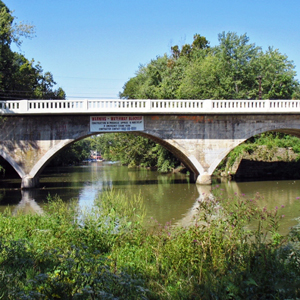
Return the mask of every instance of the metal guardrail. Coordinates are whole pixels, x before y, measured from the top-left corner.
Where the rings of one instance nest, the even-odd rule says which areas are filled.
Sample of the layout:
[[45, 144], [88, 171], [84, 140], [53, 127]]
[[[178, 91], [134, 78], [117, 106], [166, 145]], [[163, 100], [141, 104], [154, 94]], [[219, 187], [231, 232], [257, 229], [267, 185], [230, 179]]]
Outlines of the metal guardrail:
[[151, 99], [134, 99], [122, 100], [100, 99], [98, 100], [18, 100], [0, 101], [0, 114], [4, 115], [25, 114], [33, 115], [34, 114], [101, 114], [138, 114], [209, 114], [240, 114], [255, 113], [259, 114], [264, 113], [300, 113], [300, 100], [211, 100], [209, 99], [205, 100]]

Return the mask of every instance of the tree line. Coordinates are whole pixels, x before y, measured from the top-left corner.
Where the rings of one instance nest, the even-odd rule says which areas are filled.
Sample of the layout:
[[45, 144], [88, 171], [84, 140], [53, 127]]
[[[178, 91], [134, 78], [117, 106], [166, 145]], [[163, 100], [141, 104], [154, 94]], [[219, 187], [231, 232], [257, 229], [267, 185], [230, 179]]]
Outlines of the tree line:
[[[280, 53], [278, 49], [270, 47], [265, 51], [260, 47], [251, 42], [247, 34], [239, 35], [233, 32], [223, 32], [218, 35], [219, 44], [213, 47], [209, 47], [210, 43], [203, 35], [195, 34], [192, 44], [185, 44], [181, 48], [177, 45], [171, 47], [171, 54], [156, 57], [147, 64], [140, 66], [135, 76], [128, 80], [120, 93], [120, 98], [141, 99], [260, 99], [294, 99], [300, 97], [299, 82], [295, 77], [296, 75], [294, 63], [284, 54]], [[262, 93], [259, 95], [259, 88]]]
[[131, 167], [136, 167], [136, 166], [153, 169], [156, 169], [161, 172], [168, 172], [179, 166], [181, 162], [167, 150], [163, 147], [151, 140], [143, 137], [132, 134], [124, 133], [106, 133], [108, 134], [95, 135], [76, 142], [56, 156], [50, 163], [50, 166], [55, 166], [65, 164], [77, 164], [90, 157], [90, 150], [100, 153], [104, 160], [119, 161], [124, 165]]

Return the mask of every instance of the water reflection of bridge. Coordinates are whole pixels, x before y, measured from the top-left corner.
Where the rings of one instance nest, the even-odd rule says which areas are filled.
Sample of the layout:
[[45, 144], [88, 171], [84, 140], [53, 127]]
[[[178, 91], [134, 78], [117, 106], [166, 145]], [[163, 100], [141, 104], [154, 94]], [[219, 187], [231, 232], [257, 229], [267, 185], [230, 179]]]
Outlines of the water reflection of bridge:
[[[187, 212], [183, 214], [181, 219], [175, 223], [179, 225], [187, 226], [193, 223], [194, 219], [197, 214], [197, 210], [199, 206], [199, 201], [202, 201], [206, 199], [212, 199], [215, 191], [225, 197], [231, 197], [236, 194], [242, 196], [245, 194], [245, 198], [254, 198], [257, 193], [259, 195], [258, 204], [261, 208], [266, 206], [269, 209], [273, 209], [278, 206], [280, 213], [286, 216], [281, 222], [281, 228], [284, 233], [288, 232], [290, 227], [295, 225], [298, 223], [294, 220], [300, 216], [300, 181], [277, 181], [269, 182], [263, 181], [259, 182], [242, 182], [238, 183], [234, 181], [227, 181], [220, 183], [219, 188], [217, 185], [211, 186], [197, 185], [198, 196], [195, 194], [196, 199]], [[44, 209], [34, 200], [38, 189], [33, 189], [31, 190], [24, 190], [20, 191], [22, 198], [18, 205], [13, 210], [14, 214], [25, 212], [26, 213], [35, 213], [42, 214]], [[270, 185], [270, 188], [266, 190], [266, 185]], [[80, 200], [77, 204], [81, 207]]]
[[[38, 190], [32, 189], [21, 190], [21, 196], [22, 196], [21, 200], [15, 207], [12, 214], [23, 213], [33, 213], [42, 214], [43, 210], [41, 206], [35, 201], [35, 194]], [[208, 185], [197, 185], [197, 188], [199, 195], [194, 204], [190, 209], [178, 223], [185, 226], [191, 223], [195, 215], [196, 215], [197, 209], [199, 205], [199, 201], [205, 201], [213, 198], [212, 187]], [[238, 185], [234, 182], [228, 182], [227, 184], [228, 188], [226, 192], [228, 193], [239, 193]]]
[[[178, 225], [187, 226], [191, 225], [196, 220], [197, 214], [199, 210], [199, 203], [205, 201], [211, 201], [215, 198], [211, 190], [219, 186], [214, 186], [214, 187], [206, 185], [197, 185], [199, 196], [196, 200], [194, 204], [190, 209], [183, 217], [182, 219], [177, 222]], [[238, 185], [235, 181], [226, 181], [223, 188], [218, 191], [219, 192], [217, 193], [224, 194], [224, 196], [237, 194], [238, 195], [242, 194], [241, 193], [241, 192]]]
[[22, 199], [14, 209], [12, 213], [15, 215], [19, 213], [23, 213], [27, 214], [28, 213], [43, 214], [43, 210], [39, 204], [34, 200], [34, 190], [21, 190]]
[[213, 198], [213, 194], [219, 194], [221, 197], [230, 199], [234, 196], [244, 197], [247, 199], [255, 199], [258, 207], [261, 208], [265, 207], [269, 210], [277, 210], [278, 215], [279, 217], [284, 216], [280, 221], [280, 234], [286, 234], [289, 232], [291, 227], [296, 225], [299, 223], [300, 211], [300, 181], [286, 180], [288, 181], [267, 181], [245, 182], [225, 181], [212, 187], [208, 186], [197, 186], [199, 194], [199, 197], [194, 204], [178, 223], [180, 225], [187, 226], [193, 224], [197, 215], [199, 205], [198, 201], [202, 201]]

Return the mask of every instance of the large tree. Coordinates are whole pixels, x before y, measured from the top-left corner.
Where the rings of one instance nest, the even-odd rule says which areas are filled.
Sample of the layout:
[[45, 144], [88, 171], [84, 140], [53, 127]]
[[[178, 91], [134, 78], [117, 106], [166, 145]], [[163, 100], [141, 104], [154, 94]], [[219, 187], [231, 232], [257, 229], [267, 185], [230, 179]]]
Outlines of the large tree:
[[194, 40], [192, 44], [187, 44], [180, 47], [176, 45], [171, 48], [171, 55], [159, 56], [146, 65], [140, 67], [135, 76], [126, 82], [120, 95], [121, 98], [154, 98], [209, 99], [259, 99], [259, 81], [257, 77], [261, 77], [261, 94], [263, 99], [289, 99], [299, 97], [299, 83], [296, 77], [295, 67], [292, 61], [288, 60], [287, 56], [282, 54], [276, 49], [270, 48], [265, 52], [259, 47], [252, 43], [246, 33], [240, 36], [233, 32], [223, 33], [219, 34], [219, 44], [214, 47], [209, 47], [209, 42], [203, 37], [198, 34], [194, 35]]
[[36, 64], [33, 59], [29, 61], [22, 54], [12, 51], [11, 48], [12, 43], [15, 43], [20, 48], [22, 41], [21, 37], [31, 37], [34, 33], [34, 26], [22, 23], [16, 24], [15, 19], [11, 12], [4, 3], [0, 0], [0, 100], [15, 99], [38, 99], [65, 99], [65, 92], [60, 88], [55, 90], [54, 87], [56, 84], [51, 73], [49, 71], [44, 73], [40, 63]]

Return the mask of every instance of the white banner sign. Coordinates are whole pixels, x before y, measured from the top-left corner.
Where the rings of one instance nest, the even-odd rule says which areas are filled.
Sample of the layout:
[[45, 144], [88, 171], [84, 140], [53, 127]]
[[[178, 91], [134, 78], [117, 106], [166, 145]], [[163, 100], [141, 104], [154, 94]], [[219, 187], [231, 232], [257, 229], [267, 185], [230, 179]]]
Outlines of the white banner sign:
[[143, 116], [91, 116], [90, 119], [90, 131], [93, 132], [113, 132], [134, 131], [143, 131], [144, 129], [144, 121]]

